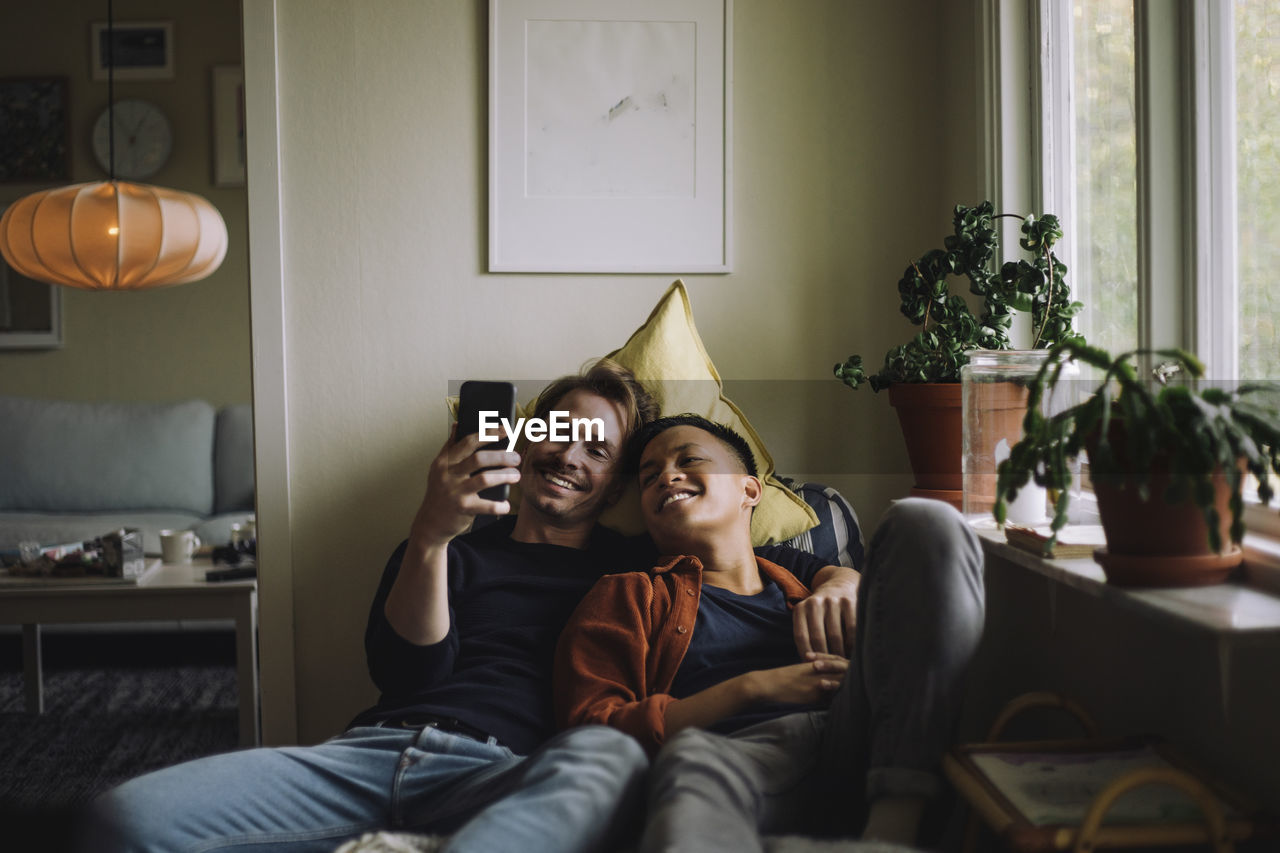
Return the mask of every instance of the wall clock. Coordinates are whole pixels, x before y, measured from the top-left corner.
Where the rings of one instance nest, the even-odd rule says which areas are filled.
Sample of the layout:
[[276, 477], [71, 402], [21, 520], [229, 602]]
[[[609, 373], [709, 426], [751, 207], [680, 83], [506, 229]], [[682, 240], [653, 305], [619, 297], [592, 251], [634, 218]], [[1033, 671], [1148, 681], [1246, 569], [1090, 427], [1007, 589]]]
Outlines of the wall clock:
[[[115, 176], [127, 179], [148, 178], [162, 168], [171, 153], [172, 141], [170, 123], [158, 107], [148, 102], [135, 99], [117, 101], [114, 106], [114, 127], [115, 147], [114, 154]], [[93, 149], [97, 160], [104, 170], [111, 171], [110, 131], [112, 107], [107, 107], [96, 120], [93, 135]]]

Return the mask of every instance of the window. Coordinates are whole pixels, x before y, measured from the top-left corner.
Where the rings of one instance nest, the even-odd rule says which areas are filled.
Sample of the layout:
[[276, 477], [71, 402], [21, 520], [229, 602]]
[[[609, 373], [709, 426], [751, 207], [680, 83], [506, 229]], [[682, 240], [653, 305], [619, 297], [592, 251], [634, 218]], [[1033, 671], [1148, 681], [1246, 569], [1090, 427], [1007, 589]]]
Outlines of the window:
[[[1065, 234], [1062, 247], [1074, 292], [1084, 305], [1079, 327], [1089, 340], [1114, 352], [1138, 346], [1179, 346], [1199, 354], [1214, 380], [1280, 379], [1280, 251], [1280, 4], [1240, 0], [1040, 0], [1026, 5], [1013, 0], [983, 0], [988, 76], [988, 146], [996, 148], [988, 181], [1001, 208], [1052, 211], [1062, 216]], [[1248, 529], [1280, 537], [1280, 523], [1273, 508], [1250, 507]], [[1011, 87], [1002, 78], [1028, 74], [1026, 88]], [[1039, 141], [1028, 156], [1016, 151], [1019, 139]]]
[[1280, 259], [1280, 71], [1280, 7], [1270, 3], [1206, 0], [1185, 4], [1123, 0], [1070, 0], [1070, 15], [1061, 14], [1058, 0], [1041, 0], [1041, 85], [1050, 91], [1041, 101], [1045, 112], [1067, 110], [1070, 118], [1041, 117], [1045, 137], [1070, 133], [1071, 140], [1047, 140], [1075, 153], [1046, 163], [1046, 170], [1066, 173], [1041, 175], [1045, 209], [1068, 208], [1067, 237], [1074, 263], [1073, 284], [1085, 305], [1081, 328], [1089, 339], [1114, 351], [1138, 345], [1179, 345], [1197, 352], [1218, 380], [1280, 378], [1280, 279], [1270, 273]]
[[1067, 233], [1075, 236], [1072, 287], [1086, 307], [1081, 319], [1081, 331], [1088, 340], [1113, 352], [1135, 348], [1138, 338], [1137, 154], [1136, 145], [1134, 19], [1132, 0], [1077, 0], [1073, 3], [1071, 26], [1071, 81], [1077, 106], [1069, 126], [1074, 135], [1074, 162], [1067, 164], [1073, 172], [1063, 180], [1075, 190], [1074, 221], [1067, 224]]

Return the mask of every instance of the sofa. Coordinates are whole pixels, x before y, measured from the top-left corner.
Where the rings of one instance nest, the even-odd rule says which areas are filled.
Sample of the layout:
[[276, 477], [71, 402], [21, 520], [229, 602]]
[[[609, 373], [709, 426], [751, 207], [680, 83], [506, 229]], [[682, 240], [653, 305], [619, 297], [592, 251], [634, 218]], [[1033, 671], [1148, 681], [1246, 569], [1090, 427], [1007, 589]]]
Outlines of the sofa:
[[247, 520], [254, 511], [254, 476], [252, 410], [247, 403], [216, 408], [202, 399], [177, 402], [88, 402], [0, 396], [0, 558], [16, 555], [20, 542], [33, 541], [49, 546], [77, 543], [123, 527], [141, 529], [145, 553], [160, 555], [160, 529], [194, 530], [204, 544], [227, 545], [233, 524]]
[[[845, 497], [834, 488], [818, 483], [798, 481], [780, 476], [777, 482], [792, 493], [811, 510], [817, 521], [815, 526], [781, 543], [816, 555], [830, 565], [861, 567], [865, 552], [865, 541], [856, 513]], [[808, 837], [796, 835], [774, 835], [763, 838], [765, 853], [915, 853], [916, 848], [886, 842]], [[441, 853], [450, 839], [446, 835], [387, 830], [367, 833], [339, 845], [333, 853]], [[494, 518], [482, 516], [476, 522], [481, 525], [494, 522]], [[633, 853], [634, 847], [628, 846], [620, 853]]]

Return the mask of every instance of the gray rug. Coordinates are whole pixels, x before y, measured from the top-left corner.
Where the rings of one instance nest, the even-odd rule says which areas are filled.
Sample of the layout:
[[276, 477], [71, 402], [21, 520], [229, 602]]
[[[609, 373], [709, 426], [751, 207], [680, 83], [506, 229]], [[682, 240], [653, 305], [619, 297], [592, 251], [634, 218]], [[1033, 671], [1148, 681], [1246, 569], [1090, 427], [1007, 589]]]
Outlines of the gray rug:
[[56, 811], [83, 804], [99, 792], [136, 775], [194, 758], [233, 749], [237, 746], [236, 684], [234, 666], [204, 663], [197, 665], [45, 669], [45, 714], [26, 714], [21, 672], [0, 671], [0, 810], [11, 813]]

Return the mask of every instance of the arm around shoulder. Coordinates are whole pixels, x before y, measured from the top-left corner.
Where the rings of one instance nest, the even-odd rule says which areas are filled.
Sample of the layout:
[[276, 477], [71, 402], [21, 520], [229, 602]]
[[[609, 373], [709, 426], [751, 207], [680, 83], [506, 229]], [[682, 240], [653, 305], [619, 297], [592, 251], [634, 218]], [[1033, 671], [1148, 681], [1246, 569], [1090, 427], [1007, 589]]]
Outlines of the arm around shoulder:
[[828, 565], [818, 570], [812, 577], [813, 593], [797, 604], [794, 610], [793, 627], [797, 649], [802, 655], [812, 652], [837, 654], [847, 657], [851, 655], [855, 636], [860, 575], [855, 570], [840, 566]]

